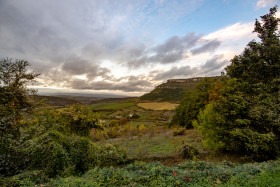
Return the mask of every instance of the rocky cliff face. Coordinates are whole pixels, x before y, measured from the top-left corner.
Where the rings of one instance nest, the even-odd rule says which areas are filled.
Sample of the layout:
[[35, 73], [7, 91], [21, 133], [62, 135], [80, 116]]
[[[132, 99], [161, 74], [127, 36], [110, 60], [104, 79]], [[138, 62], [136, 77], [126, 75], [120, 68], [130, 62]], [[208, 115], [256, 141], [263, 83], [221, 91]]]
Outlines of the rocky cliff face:
[[185, 89], [189, 90], [187, 89], [192, 89], [196, 83], [197, 84], [201, 79], [202, 81], [203, 77], [194, 77], [196, 78], [182, 79], [171, 79], [167, 80], [167, 82], [160, 85], [155, 88], [168, 88], [172, 89], [179, 88]]
[[180, 83], [193, 82], [197, 82], [203, 79], [205, 77], [193, 77], [195, 78], [183, 79], [171, 79], [167, 80], [167, 83], [173, 83], [171, 82]]

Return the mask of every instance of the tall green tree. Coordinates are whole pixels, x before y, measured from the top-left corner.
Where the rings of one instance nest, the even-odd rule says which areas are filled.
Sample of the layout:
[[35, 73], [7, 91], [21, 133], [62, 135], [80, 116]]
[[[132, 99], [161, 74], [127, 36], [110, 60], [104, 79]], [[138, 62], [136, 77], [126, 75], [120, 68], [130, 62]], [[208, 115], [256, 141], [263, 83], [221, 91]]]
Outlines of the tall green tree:
[[205, 105], [208, 104], [211, 98], [209, 97], [210, 95], [210, 91], [213, 90], [216, 84], [217, 80], [216, 78], [205, 78], [199, 82], [192, 91], [188, 91], [178, 107], [176, 109], [176, 113], [173, 118], [170, 124], [171, 125], [179, 125], [188, 128], [193, 128], [192, 123], [193, 120], [196, 119], [199, 110], [204, 109]]
[[242, 54], [233, 58], [230, 64], [226, 69], [228, 79], [224, 84], [216, 100], [211, 103], [205, 110], [200, 112], [198, 116], [198, 120], [194, 122], [194, 126], [205, 136], [205, 145], [212, 149], [226, 150], [232, 152], [249, 156], [256, 160], [265, 160], [275, 158], [279, 156], [280, 150], [280, 74], [280, 43], [278, 26], [280, 19], [276, 18], [277, 6], [270, 9], [269, 13], [261, 17], [263, 21], [256, 20], [254, 32], [258, 32], [259, 42], [254, 41], [250, 42]]
[[269, 13], [261, 17], [262, 21], [256, 20], [254, 30], [258, 35], [260, 42], [257, 42], [254, 40], [249, 43], [248, 46], [241, 55], [235, 57], [231, 60], [231, 64], [225, 69], [228, 75], [232, 78], [236, 78], [241, 80], [246, 81], [252, 84], [261, 83], [266, 83], [270, 82], [274, 79], [280, 77], [280, 50], [279, 31], [278, 26], [280, 19], [275, 16], [277, 10], [277, 7], [271, 8]]
[[20, 128], [18, 122], [22, 117], [24, 113], [31, 111], [33, 105], [30, 99], [29, 100], [29, 95], [35, 93], [35, 91], [27, 88], [28, 84], [32, 83], [39, 74], [35, 74], [34, 72], [28, 72], [27, 68], [29, 64], [26, 60], [17, 60], [13, 61], [12, 59], [5, 58], [0, 60], [0, 151], [1, 149], [0, 158], [0, 173], [7, 173], [5, 174], [13, 173], [19, 160], [17, 156], [18, 154], [17, 150], [13, 147], [17, 144], [17, 141], [20, 137]]

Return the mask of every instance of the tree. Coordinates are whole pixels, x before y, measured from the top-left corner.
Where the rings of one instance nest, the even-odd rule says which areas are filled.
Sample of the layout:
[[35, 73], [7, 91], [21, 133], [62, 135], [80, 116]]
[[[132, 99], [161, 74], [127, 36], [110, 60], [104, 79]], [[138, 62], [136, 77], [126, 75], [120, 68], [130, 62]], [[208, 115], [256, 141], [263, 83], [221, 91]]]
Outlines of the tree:
[[12, 59], [5, 58], [0, 60], [0, 106], [1, 112], [0, 116], [1, 122], [0, 120], [0, 125], [1, 132], [8, 130], [10, 128], [16, 128], [15, 123], [21, 118], [23, 113], [29, 111], [34, 106], [29, 98], [29, 95], [34, 94], [36, 90], [28, 89], [27, 86], [28, 84], [34, 82], [35, 78], [40, 75], [33, 72], [29, 73], [27, 71], [28, 62], [24, 60], [18, 60], [12, 61]]
[[248, 46], [241, 55], [233, 57], [232, 62], [226, 69], [228, 80], [225, 81], [220, 91], [216, 100], [207, 105], [205, 110], [200, 112], [198, 116], [198, 120], [194, 122], [194, 126], [204, 135], [205, 141], [205, 145], [212, 149], [224, 150], [248, 156], [255, 160], [264, 160], [273, 159], [279, 156], [280, 150], [280, 62], [280, 44], [278, 26], [280, 19], [276, 18], [275, 14], [278, 7], [270, 8], [270, 12], [262, 17], [262, 22], [256, 20], [254, 32], [257, 32], [261, 42], [251, 41]]
[[205, 105], [208, 104], [211, 98], [209, 97], [210, 93], [218, 83], [217, 79], [215, 78], [205, 78], [199, 82], [192, 91], [188, 91], [185, 95], [184, 99], [182, 100], [180, 104], [176, 109], [176, 113], [173, 118], [170, 124], [171, 125], [178, 125], [183, 126], [187, 128], [192, 128], [192, 122], [195, 118], [196, 120], [197, 115], [199, 112], [199, 110], [204, 109]]
[[234, 57], [231, 61], [232, 63], [225, 69], [228, 75], [232, 78], [236, 78], [242, 81], [246, 81], [252, 84], [261, 83], [266, 83], [271, 81], [276, 78], [280, 78], [280, 45], [278, 25], [280, 21], [275, 15], [277, 11], [277, 6], [270, 9], [270, 13], [263, 16], [261, 16], [262, 22], [257, 21], [256, 19], [254, 32], [258, 33], [258, 37], [260, 38], [261, 42], [257, 42], [254, 40], [249, 43], [248, 46], [241, 55]]
[[0, 158], [0, 173], [13, 173], [15, 169], [15, 166], [18, 160], [16, 156], [17, 152], [13, 147], [17, 142], [20, 136], [18, 121], [22, 118], [23, 113], [31, 111], [33, 105], [30, 99], [29, 100], [29, 95], [35, 93], [35, 91], [27, 88], [28, 84], [33, 82], [38, 75], [33, 72], [29, 73], [27, 71], [28, 62], [24, 60], [14, 60], [6, 58], [0, 60], [0, 123], [0, 151], [1, 149]]

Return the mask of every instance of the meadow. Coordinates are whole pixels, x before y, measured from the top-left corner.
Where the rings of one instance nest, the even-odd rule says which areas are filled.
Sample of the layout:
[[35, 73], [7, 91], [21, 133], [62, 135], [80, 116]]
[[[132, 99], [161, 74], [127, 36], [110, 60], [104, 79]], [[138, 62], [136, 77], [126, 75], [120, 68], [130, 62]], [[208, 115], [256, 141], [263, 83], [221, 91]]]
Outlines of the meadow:
[[173, 110], [180, 104], [176, 104], [167, 102], [149, 102], [145, 103], [138, 103], [138, 106], [144, 108], [144, 109], [157, 110]]

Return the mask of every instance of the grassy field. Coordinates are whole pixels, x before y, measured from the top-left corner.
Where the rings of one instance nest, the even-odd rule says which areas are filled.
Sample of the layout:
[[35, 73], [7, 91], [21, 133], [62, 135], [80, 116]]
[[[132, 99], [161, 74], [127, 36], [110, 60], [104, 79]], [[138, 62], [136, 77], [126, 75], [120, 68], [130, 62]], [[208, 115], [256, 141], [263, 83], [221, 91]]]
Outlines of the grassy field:
[[[196, 148], [203, 153], [201, 138], [196, 132], [195, 130], [187, 130], [185, 134], [180, 136], [173, 136], [173, 129], [168, 128], [168, 123], [174, 114], [174, 108], [179, 104], [175, 104], [166, 102], [156, 103], [157, 102], [148, 103], [140, 103], [136, 104], [132, 102], [127, 102], [125, 103], [108, 103], [91, 105], [92, 109], [108, 115], [106, 115], [106, 123], [109, 124], [113, 119], [115, 122], [123, 118], [127, 118], [128, 121], [124, 124], [109, 127], [108, 124], [105, 130], [94, 136], [97, 132], [92, 134], [92, 140], [100, 144], [106, 144], [111, 143], [118, 144], [126, 149], [127, 154], [130, 159], [138, 159], [140, 158], [145, 160], [155, 158], [175, 157], [184, 143], [188, 143]], [[135, 114], [139, 117], [133, 119], [128, 118], [131, 113]], [[114, 110], [110, 113], [106, 113], [106, 110]]]
[[144, 109], [157, 110], [173, 110], [180, 104], [176, 104], [165, 102], [159, 102], [161, 103], [155, 102], [150, 102], [148, 103], [138, 103], [138, 106], [144, 108]]
[[115, 111], [130, 107], [137, 105], [133, 102], [124, 102], [122, 103], [107, 103], [93, 104], [89, 106], [95, 111], [102, 110], [110, 110]]
[[173, 130], [165, 127], [161, 127], [153, 126], [154, 127], [142, 132], [135, 136], [128, 136], [121, 137], [114, 139], [110, 139], [99, 142], [99, 143], [104, 144], [113, 143], [118, 144], [126, 149], [128, 157], [131, 159], [152, 159], [155, 157], [160, 158], [177, 156], [183, 144], [187, 144], [191, 145], [196, 148], [201, 152], [205, 152], [202, 146], [201, 138], [195, 130], [187, 130], [185, 134], [180, 136], [173, 136]]

